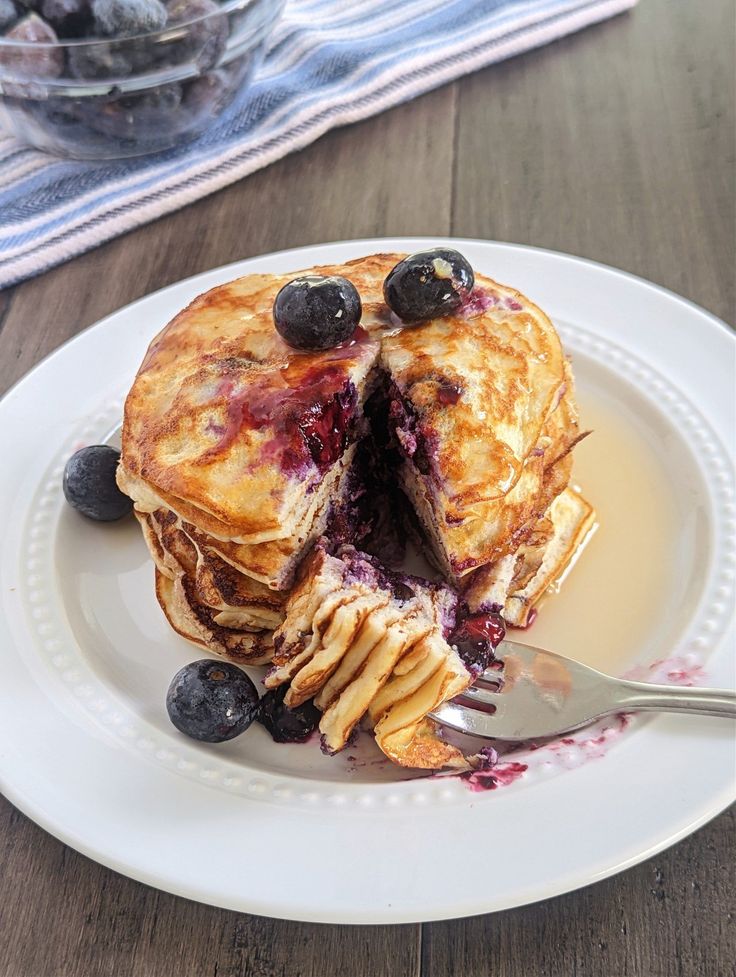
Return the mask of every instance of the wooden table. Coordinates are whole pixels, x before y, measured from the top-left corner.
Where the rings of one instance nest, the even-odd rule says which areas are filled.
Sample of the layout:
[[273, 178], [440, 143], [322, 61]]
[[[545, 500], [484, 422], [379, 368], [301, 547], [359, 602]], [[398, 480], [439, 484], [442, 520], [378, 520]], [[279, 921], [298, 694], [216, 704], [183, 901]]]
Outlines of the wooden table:
[[[525, 56], [476, 74], [364, 123], [329, 134], [314, 145], [243, 182], [0, 295], [0, 391], [63, 341], [121, 305], [180, 278], [234, 259], [296, 245], [363, 236], [413, 234], [469, 236], [528, 243], [598, 259], [665, 285], [730, 321], [734, 319], [733, 2], [714, 0], [705, 5], [644, 0], [634, 12]], [[0, 801], [0, 973], [9, 977], [160, 977], [232, 977], [243, 974], [261, 977], [482, 977], [677, 977], [724, 977], [736, 971], [734, 924], [734, 812], [726, 812], [686, 841], [617, 877], [542, 904], [469, 920], [393, 927], [326, 927], [256, 918], [198, 905], [145, 887], [100, 867], [50, 837], [4, 801]]]

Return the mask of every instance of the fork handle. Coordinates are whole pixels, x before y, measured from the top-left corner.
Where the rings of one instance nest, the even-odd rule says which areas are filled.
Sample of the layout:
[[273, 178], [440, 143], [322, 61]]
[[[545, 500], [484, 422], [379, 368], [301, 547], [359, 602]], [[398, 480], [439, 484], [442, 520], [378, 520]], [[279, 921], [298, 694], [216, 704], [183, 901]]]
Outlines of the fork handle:
[[619, 707], [624, 710], [641, 711], [652, 710], [668, 712], [685, 712], [700, 715], [722, 716], [736, 718], [736, 693], [725, 690], [702, 688], [688, 688], [654, 685], [644, 683], [624, 681], [620, 683]]

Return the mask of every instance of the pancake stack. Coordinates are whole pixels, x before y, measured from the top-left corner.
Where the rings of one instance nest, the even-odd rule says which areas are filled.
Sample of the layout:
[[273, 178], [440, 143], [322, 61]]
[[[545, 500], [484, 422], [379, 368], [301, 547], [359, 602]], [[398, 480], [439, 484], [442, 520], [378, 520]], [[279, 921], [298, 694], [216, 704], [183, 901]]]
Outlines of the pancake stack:
[[[196, 299], [153, 339], [126, 401], [118, 482], [132, 500], [155, 564], [156, 595], [174, 630], [205, 649], [245, 664], [274, 663], [266, 685], [289, 684], [286, 706], [313, 698], [324, 713], [321, 729], [326, 750], [339, 751], [358, 720], [373, 723], [378, 744], [396, 762], [427, 767], [460, 763], [424, 716], [473, 679], [447, 638], [447, 606], [459, 600], [473, 611], [502, 610], [507, 622], [525, 627], [537, 602], [571, 562], [595, 520], [591, 507], [569, 487], [573, 445], [580, 439], [571, 371], [550, 319], [519, 292], [480, 276], [462, 308], [453, 315], [404, 327], [383, 303], [383, 281], [402, 255], [374, 255], [343, 265], [310, 269], [308, 273], [348, 277], [360, 294], [364, 313], [351, 341], [321, 352], [301, 352], [287, 345], [273, 326], [272, 307], [278, 290], [297, 275], [252, 275], [217, 287]], [[382, 490], [402, 490], [427, 553], [442, 577], [442, 585], [411, 578], [410, 597], [367, 557], [342, 545], [359, 545], [387, 513]], [[366, 634], [377, 637], [368, 650]]]

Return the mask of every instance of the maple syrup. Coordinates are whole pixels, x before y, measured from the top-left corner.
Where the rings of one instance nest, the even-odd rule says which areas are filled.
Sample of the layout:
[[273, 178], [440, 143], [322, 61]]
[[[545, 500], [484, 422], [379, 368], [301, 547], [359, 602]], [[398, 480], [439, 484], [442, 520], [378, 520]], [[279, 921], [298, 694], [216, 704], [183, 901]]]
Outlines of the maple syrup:
[[575, 448], [573, 480], [596, 510], [596, 528], [571, 572], [543, 603], [535, 624], [525, 631], [511, 629], [508, 637], [552, 650], [613, 674], [621, 674], [634, 663], [645, 663], [677, 653], [677, 641], [700, 596], [702, 569], [706, 564], [709, 546], [707, 510], [701, 478], [686, 442], [668, 418], [631, 386], [586, 357], [573, 357], [582, 430], [591, 429], [593, 433]]

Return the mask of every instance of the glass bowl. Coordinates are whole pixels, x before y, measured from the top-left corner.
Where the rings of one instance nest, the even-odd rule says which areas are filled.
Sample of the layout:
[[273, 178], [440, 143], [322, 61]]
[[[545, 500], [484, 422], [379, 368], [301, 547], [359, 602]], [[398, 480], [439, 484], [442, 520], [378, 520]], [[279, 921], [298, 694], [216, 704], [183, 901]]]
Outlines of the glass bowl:
[[64, 157], [83, 159], [114, 159], [165, 150], [198, 136], [219, 117], [246, 85], [262, 57], [269, 34], [283, 11], [285, 0], [226, 0], [213, 11], [212, 0], [196, 0], [194, 7], [209, 12], [158, 31], [121, 38], [60, 40], [55, 43], [32, 43], [0, 37], [0, 125], [36, 148]]

